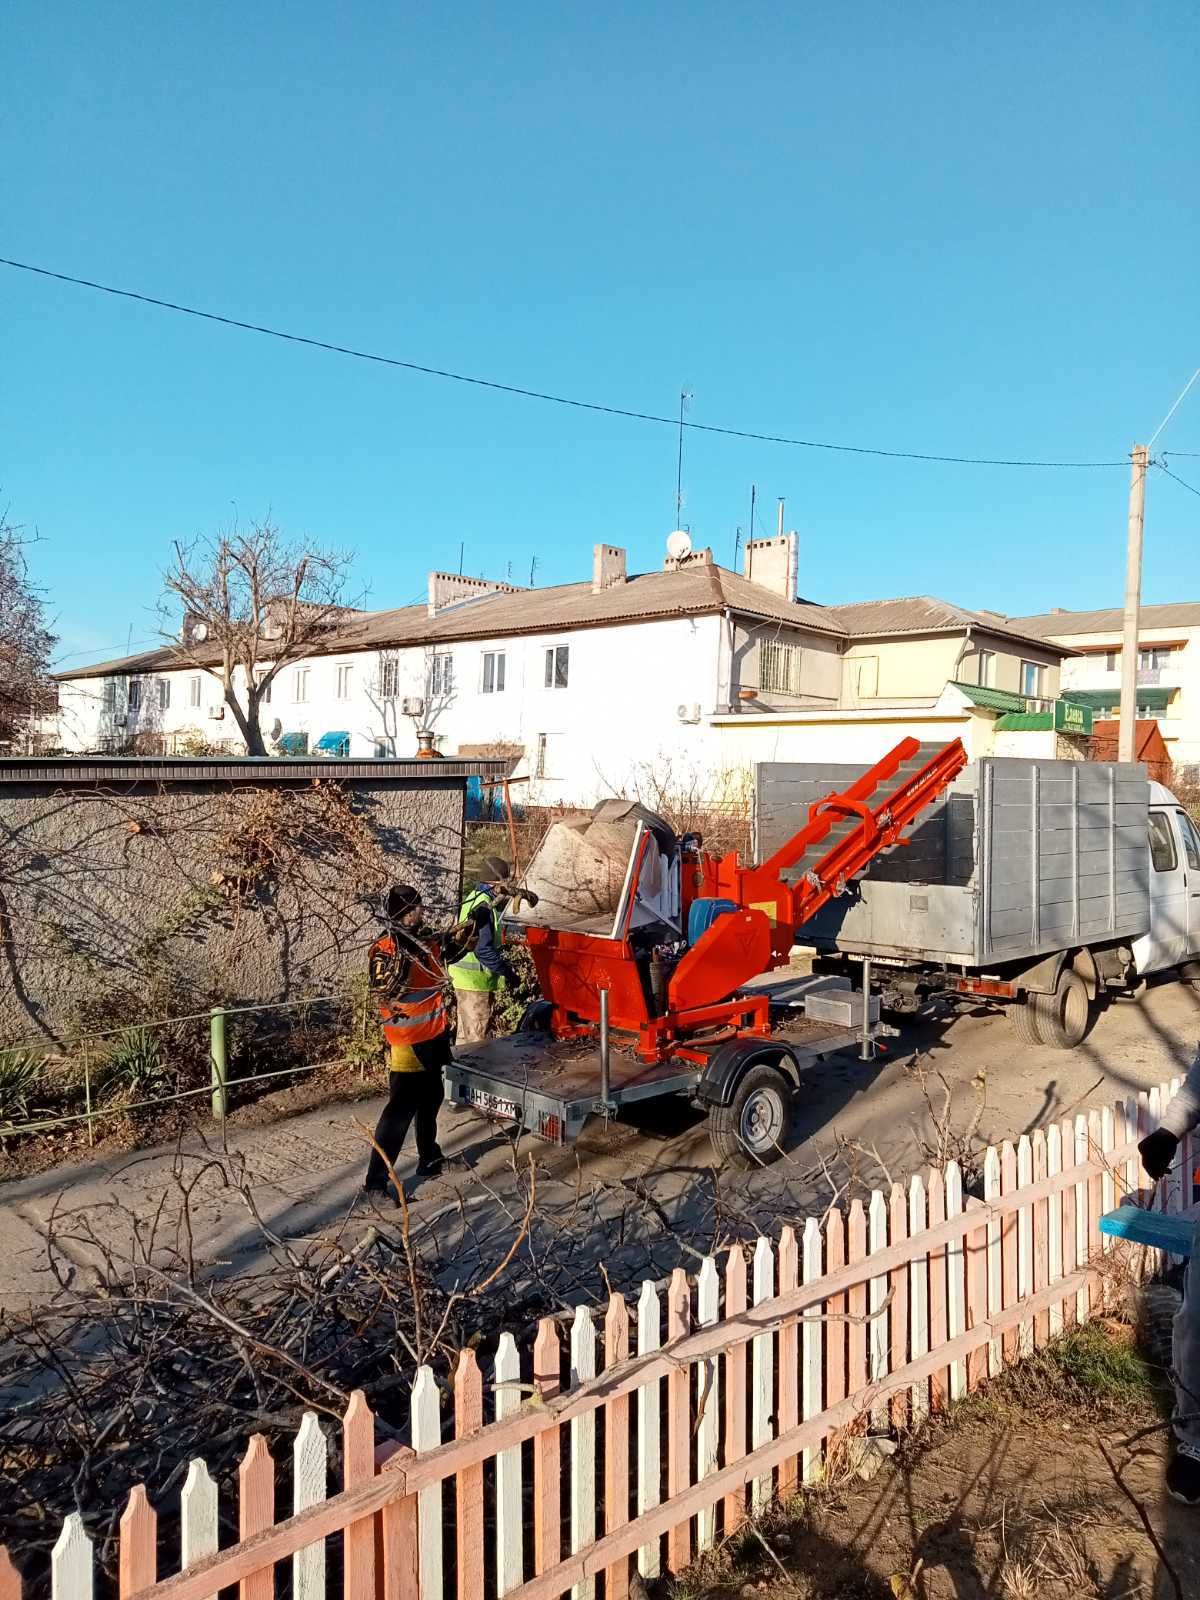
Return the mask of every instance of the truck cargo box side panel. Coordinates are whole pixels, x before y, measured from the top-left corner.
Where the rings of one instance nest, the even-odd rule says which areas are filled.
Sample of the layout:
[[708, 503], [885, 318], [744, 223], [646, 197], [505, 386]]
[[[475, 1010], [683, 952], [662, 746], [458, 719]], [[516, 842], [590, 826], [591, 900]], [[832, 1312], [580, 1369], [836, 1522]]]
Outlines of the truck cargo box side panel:
[[[911, 844], [889, 851], [799, 933], [801, 940], [823, 949], [977, 968], [1030, 959], [1073, 945], [1136, 938], [1149, 924], [1148, 783], [1135, 765], [986, 758], [969, 766], [911, 836]], [[808, 804], [853, 779], [853, 767], [771, 762], [756, 769], [756, 838], [760, 859], [784, 841], [800, 823]]]
[[1140, 769], [1131, 765], [987, 758], [979, 762], [979, 918], [976, 963], [988, 966], [1082, 944], [1136, 936], [1149, 922], [1149, 866], [1146, 836], [1149, 789]]

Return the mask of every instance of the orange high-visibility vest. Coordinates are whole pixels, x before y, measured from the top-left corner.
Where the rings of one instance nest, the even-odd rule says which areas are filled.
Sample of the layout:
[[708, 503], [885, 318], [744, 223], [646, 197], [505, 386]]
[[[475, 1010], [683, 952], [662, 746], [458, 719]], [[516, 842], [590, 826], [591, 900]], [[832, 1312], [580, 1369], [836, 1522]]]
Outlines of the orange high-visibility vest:
[[[428, 946], [429, 962], [423, 961], [419, 955], [404, 951], [409, 958], [409, 968], [402, 987], [380, 994], [379, 1009], [385, 1039], [390, 1046], [410, 1046], [436, 1038], [449, 1027], [449, 1019], [444, 990], [445, 977], [441, 967], [440, 946], [434, 941]], [[369, 957], [369, 968], [372, 986], [382, 989], [387, 984], [387, 969], [397, 958], [397, 946], [391, 935], [384, 935], [372, 945]]]

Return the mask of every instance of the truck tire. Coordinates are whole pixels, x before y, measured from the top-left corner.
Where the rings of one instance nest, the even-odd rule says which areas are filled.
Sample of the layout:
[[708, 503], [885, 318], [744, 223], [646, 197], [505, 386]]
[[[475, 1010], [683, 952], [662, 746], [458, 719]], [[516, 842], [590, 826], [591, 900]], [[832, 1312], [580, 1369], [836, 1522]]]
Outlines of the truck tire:
[[1064, 967], [1059, 975], [1055, 991], [1051, 994], [1031, 994], [1028, 1001], [1043, 1041], [1054, 1048], [1073, 1049], [1087, 1036], [1093, 1018], [1092, 1005], [1083, 979], [1071, 967]]
[[1040, 1030], [1038, 1018], [1030, 999], [1015, 1001], [1006, 1007], [1008, 1020], [1019, 1040], [1025, 1045], [1036, 1048], [1044, 1045], [1045, 1041]]
[[1200, 961], [1190, 960], [1181, 966], [1181, 979], [1195, 990], [1200, 991]]
[[765, 1061], [750, 1067], [739, 1081], [729, 1105], [713, 1107], [709, 1118], [711, 1142], [722, 1160], [741, 1167], [752, 1168], [772, 1164], [783, 1155], [783, 1140], [789, 1125], [793, 1085], [785, 1071]]

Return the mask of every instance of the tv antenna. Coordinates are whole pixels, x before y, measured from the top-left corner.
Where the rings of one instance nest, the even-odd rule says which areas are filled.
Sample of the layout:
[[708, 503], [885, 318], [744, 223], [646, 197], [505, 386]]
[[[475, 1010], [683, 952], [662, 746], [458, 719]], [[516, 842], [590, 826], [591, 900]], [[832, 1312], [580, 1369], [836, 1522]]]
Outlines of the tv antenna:
[[682, 468], [684, 437], [684, 420], [686, 404], [692, 396], [690, 391], [685, 386], [680, 390], [679, 411], [679, 422], [677, 464], [676, 515], [675, 519], [677, 529], [682, 525]]
[[538, 564], [538, 560], [535, 555], [531, 560], [529, 583], [530, 588], [534, 587], [535, 574]]

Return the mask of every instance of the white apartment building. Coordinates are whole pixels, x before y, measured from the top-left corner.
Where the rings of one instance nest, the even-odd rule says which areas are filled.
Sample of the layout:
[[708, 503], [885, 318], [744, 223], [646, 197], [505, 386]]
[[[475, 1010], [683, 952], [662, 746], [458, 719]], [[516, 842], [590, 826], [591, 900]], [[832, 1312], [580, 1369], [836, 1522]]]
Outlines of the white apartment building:
[[[668, 558], [662, 571], [629, 575], [622, 548], [596, 546], [591, 582], [528, 590], [440, 572], [431, 573], [427, 604], [348, 616], [317, 652], [282, 669], [260, 718], [270, 748], [278, 754], [413, 755], [421, 735], [444, 755], [512, 752], [530, 803], [587, 803], [607, 793], [699, 788], [715, 798], [727, 767], [743, 771], [749, 758], [722, 731], [734, 715], [762, 725], [789, 722], [788, 748], [820, 755], [820, 728], [845, 707], [856, 717], [935, 704], [949, 680], [963, 679], [985, 697], [999, 684], [1053, 700], [1064, 648], [1017, 632], [1011, 624], [928, 598], [832, 608], [795, 598], [797, 536], [751, 541], [742, 575], [717, 566], [708, 550]], [[207, 747], [243, 748], [217, 679], [169, 645], [61, 677], [58, 744], [71, 753], [96, 750], [180, 753]]]
[[[1137, 718], [1157, 720], [1173, 764], [1182, 771], [1200, 766], [1200, 601], [1144, 605], [1140, 610], [1137, 682]], [[1068, 646], [1073, 653], [1063, 666], [1062, 690], [1073, 701], [1090, 706], [1097, 719], [1118, 717], [1120, 703], [1123, 614], [1120, 609], [1075, 612], [1058, 609], [1040, 615], [1010, 619], [1010, 627]]]

